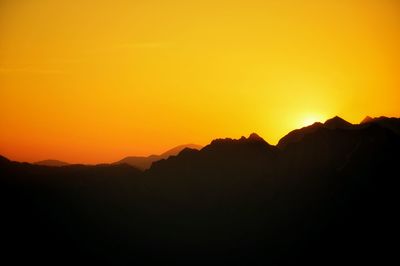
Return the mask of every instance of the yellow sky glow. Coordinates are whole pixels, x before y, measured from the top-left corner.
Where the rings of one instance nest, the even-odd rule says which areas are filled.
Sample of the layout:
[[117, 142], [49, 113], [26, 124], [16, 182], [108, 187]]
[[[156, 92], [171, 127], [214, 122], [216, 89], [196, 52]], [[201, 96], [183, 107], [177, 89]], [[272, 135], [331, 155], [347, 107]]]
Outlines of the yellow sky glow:
[[114, 161], [128, 155], [145, 155], [162, 152], [176, 145], [187, 143], [207, 144], [216, 137], [239, 137], [255, 131], [273, 145], [290, 130], [337, 115], [355, 123], [367, 116], [400, 116], [400, 2], [396, 0], [250, 0], [244, 1], [232, 0], [170, 1], [152, 0], [133, 1], [123, 0], [21, 0], [1, 0], [0, 6], [0, 154], [19, 161], [35, 161], [51, 158], [72, 162], [96, 163]]

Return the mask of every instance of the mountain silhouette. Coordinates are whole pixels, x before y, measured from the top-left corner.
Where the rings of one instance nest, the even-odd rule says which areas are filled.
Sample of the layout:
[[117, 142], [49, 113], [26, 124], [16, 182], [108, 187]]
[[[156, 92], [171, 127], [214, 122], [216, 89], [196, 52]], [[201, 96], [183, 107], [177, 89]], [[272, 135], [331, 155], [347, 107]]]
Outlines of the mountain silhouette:
[[57, 167], [69, 165], [70, 164], [62, 161], [49, 159], [50, 160], [45, 160], [36, 162], [33, 164], [47, 166], [52, 166]]
[[171, 156], [175, 156], [176, 155], [184, 149], [186, 148], [195, 149], [200, 149], [203, 147], [202, 146], [194, 144], [187, 144], [185, 145], [180, 145], [173, 148], [165, 152], [160, 155], [151, 155], [146, 157], [140, 156], [130, 156], [123, 159], [117, 162], [113, 163], [114, 164], [128, 164], [142, 170], [143, 170], [149, 169], [153, 162], [163, 159], [165, 159]]
[[325, 121], [324, 126], [325, 128], [334, 129], [347, 129], [352, 127], [353, 125], [345, 120], [337, 116], [334, 117]]
[[383, 127], [387, 128], [400, 135], [400, 119], [392, 117], [391, 118], [383, 116], [374, 118], [368, 116], [359, 124], [361, 125], [365, 125], [373, 123], [373, 124], [377, 124]]
[[397, 216], [400, 151], [399, 118], [383, 118], [355, 125], [336, 117], [289, 133], [274, 147], [255, 133], [238, 139], [224, 138], [216, 139], [200, 150], [185, 148], [177, 154], [154, 162], [148, 170], [142, 171], [127, 164], [88, 166], [78, 165], [51, 167], [14, 162], [0, 156], [0, 192], [3, 222], [3, 259], [11, 258], [17, 263], [36, 261], [46, 264], [94, 263], [112, 265], [151, 265], [155, 264], [182, 265], [327, 265], [350, 264], [359, 265], [368, 263], [387, 264], [397, 258], [397, 247], [393, 242], [397, 237], [399, 220]]
[[5, 164], [10, 163], [10, 160], [5, 157], [0, 155], [0, 163], [1, 165]]
[[371, 125], [373, 124], [382, 126], [383, 127], [389, 129], [398, 134], [400, 134], [400, 118], [389, 118], [385, 117], [373, 118], [367, 117], [358, 125], [354, 125], [347, 121], [337, 116], [327, 120], [323, 123], [317, 122], [309, 126], [294, 130], [290, 132], [278, 141], [277, 147], [281, 148], [285, 148], [288, 144], [298, 142], [303, 139], [303, 137], [323, 128], [328, 129], [339, 129], [346, 130], [354, 129], [360, 126], [364, 126], [368, 124]]
[[298, 129], [292, 131], [279, 140], [277, 147], [282, 148], [286, 147], [288, 144], [300, 141], [305, 135], [313, 132], [317, 130], [318, 129], [323, 127], [323, 124], [319, 122], [314, 123], [314, 124]]
[[373, 118], [369, 117], [371, 116], [367, 116], [359, 123], [362, 124], [368, 123], [373, 121]]

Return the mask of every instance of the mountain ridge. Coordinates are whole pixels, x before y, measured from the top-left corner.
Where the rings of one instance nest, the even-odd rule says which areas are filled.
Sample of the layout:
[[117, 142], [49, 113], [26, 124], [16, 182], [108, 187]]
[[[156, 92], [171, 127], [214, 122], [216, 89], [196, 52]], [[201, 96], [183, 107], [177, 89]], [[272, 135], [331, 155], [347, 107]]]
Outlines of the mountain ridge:
[[327, 120], [323, 123], [317, 122], [309, 126], [294, 130], [290, 132], [280, 139], [276, 146], [279, 148], [284, 149], [288, 144], [300, 141], [304, 136], [312, 133], [322, 128], [330, 129], [331, 130], [336, 129], [340, 129], [347, 130], [354, 129], [372, 124], [376, 124], [400, 134], [400, 118], [386, 118], [388, 117], [371, 118], [364, 121], [365, 119], [359, 124], [353, 124], [343, 119], [338, 116], [336, 116]]
[[47, 166], [51, 166], [58, 167], [70, 165], [71, 164], [63, 161], [52, 159], [46, 159], [48, 160], [37, 161], [39, 162], [35, 162], [32, 164]]
[[[212, 144], [221, 143], [228, 143], [231, 141], [237, 141], [238, 143], [245, 142], [258, 142], [263, 143], [267, 146], [274, 146], [283, 150], [289, 143], [300, 141], [304, 136], [319, 130], [320, 128], [335, 129], [352, 129], [370, 124], [376, 124], [389, 129], [400, 135], [400, 118], [383, 116], [375, 117], [366, 116], [359, 124], [353, 124], [338, 116], [334, 116], [323, 123], [319, 122], [316, 122], [311, 125], [292, 130], [280, 139], [276, 145], [272, 145], [270, 144], [257, 134], [253, 132], [247, 138], [243, 136], [238, 139], [228, 138], [217, 138], [211, 141], [209, 145], [203, 146], [192, 144], [185, 144], [174, 147], [158, 155], [140, 156], [127, 156], [118, 161], [109, 163], [113, 165], [118, 164], [127, 164], [135, 167], [141, 170], [146, 170], [150, 168], [153, 162], [160, 160], [166, 159], [170, 156], [175, 156], [177, 155], [186, 148], [199, 150]], [[63, 161], [52, 159], [35, 162], [33, 164], [56, 167], [71, 165], [75, 165]]]
[[[50, 167], [14, 162], [0, 156], [0, 200], [5, 203], [2, 209], [4, 228], [2, 239], [6, 244], [2, 253], [18, 262], [32, 261], [39, 254], [42, 264], [52, 265], [61, 258], [67, 265], [77, 261], [83, 262], [116, 265], [150, 264], [187, 265], [204, 265], [212, 261], [222, 265], [321, 265], [321, 261], [336, 265], [346, 262], [361, 264], [372, 262], [387, 264], [398, 257], [392, 237], [399, 224], [396, 210], [398, 206], [397, 187], [400, 157], [400, 135], [395, 132], [399, 119], [385, 119], [378, 122], [349, 126], [336, 118], [337, 128], [319, 123], [295, 131], [302, 132], [302, 137], [290, 142], [283, 148], [270, 145], [257, 135], [235, 139], [216, 139], [200, 150], [185, 148], [176, 155], [157, 161], [147, 171], [141, 171], [126, 164], [111, 165]], [[47, 255], [41, 256], [44, 249]]]
[[146, 170], [151, 167], [152, 163], [156, 161], [168, 158], [168, 157], [176, 155], [184, 149], [187, 148], [196, 149], [200, 149], [203, 147], [202, 146], [194, 144], [183, 144], [170, 149], [166, 151], [159, 155], [141, 156], [128, 156], [116, 162], [112, 163], [113, 164], [127, 164], [136, 167], [141, 170]]

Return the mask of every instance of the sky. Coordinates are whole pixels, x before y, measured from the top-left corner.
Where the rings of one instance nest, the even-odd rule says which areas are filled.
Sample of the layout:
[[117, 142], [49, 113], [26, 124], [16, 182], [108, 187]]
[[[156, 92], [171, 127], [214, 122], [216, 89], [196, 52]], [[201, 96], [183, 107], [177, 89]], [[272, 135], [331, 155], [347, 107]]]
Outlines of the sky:
[[400, 0], [245, 0], [191, 0], [139, 0], [0, 0], [0, 154], [14, 160], [32, 162], [52, 158], [74, 163], [94, 163], [115, 161], [129, 155], [143, 155], [158, 154], [176, 145], [190, 143], [205, 145], [215, 138], [228, 137], [236, 138], [256, 132], [273, 145], [291, 130], [338, 115], [351, 122], [358, 123], [366, 116], [400, 116]]

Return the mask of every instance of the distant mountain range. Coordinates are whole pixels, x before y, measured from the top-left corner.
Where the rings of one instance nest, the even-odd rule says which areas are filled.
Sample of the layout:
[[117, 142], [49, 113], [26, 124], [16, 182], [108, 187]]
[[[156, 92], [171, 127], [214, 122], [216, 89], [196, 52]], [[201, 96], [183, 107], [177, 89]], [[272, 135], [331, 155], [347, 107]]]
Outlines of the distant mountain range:
[[144, 171], [125, 163], [97, 165], [72, 165], [53, 167], [14, 162], [0, 156], [0, 201], [2, 205], [2, 222], [3, 260], [20, 264], [40, 261], [41, 265], [69, 264], [73, 263], [111, 265], [279, 265], [361, 265], [368, 264], [387, 265], [398, 259], [396, 240], [400, 220], [397, 212], [399, 204], [398, 182], [400, 175], [400, 118], [369, 118], [358, 124], [351, 124], [338, 116], [326, 121], [292, 131], [280, 140], [277, 146], [271, 145], [255, 133], [248, 137], [216, 139], [201, 149], [183, 148], [174, 156], [161, 155]]
[[[334, 117], [324, 122], [326, 123], [317, 122], [309, 126], [294, 130], [286, 135], [278, 142], [277, 147], [280, 148], [284, 148], [287, 144], [299, 141], [306, 135], [315, 131], [320, 128], [337, 129], [347, 129], [354, 128], [358, 126], [363, 126], [369, 123], [375, 123], [387, 128], [389, 128], [400, 135], [400, 131], [398, 127], [398, 118], [389, 118], [384, 116], [373, 118], [367, 116], [358, 124], [352, 124], [337, 116]], [[183, 150], [186, 148], [198, 150], [202, 149], [202, 146], [194, 144], [186, 144], [177, 146], [159, 155], [141, 156], [129, 156], [111, 164], [113, 165], [122, 164], [127, 164], [142, 170], [146, 170], [150, 168], [153, 162], [165, 159], [171, 156], [176, 156]], [[35, 162], [34, 164], [38, 165], [58, 167], [70, 165], [70, 163], [52, 159]]]
[[[119, 161], [111, 163], [115, 165], [122, 164], [127, 164], [137, 168], [141, 170], [145, 170], [149, 168], [153, 162], [163, 159], [166, 159], [171, 156], [175, 156], [185, 148], [196, 149], [198, 150], [202, 148], [202, 146], [194, 144], [187, 144], [183, 145], [179, 145], [165, 152], [160, 155], [140, 156], [129, 156]], [[47, 166], [58, 167], [70, 165], [69, 163], [57, 160], [48, 159], [50, 160], [45, 160], [33, 163], [37, 165]]]
[[185, 145], [181, 145], [173, 148], [165, 152], [160, 155], [151, 155], [146, 157], [138, 156], [130, 156], [123, 159], [117, 162], [113, 163], [114, 164], [128, 164], [137, 168], [141, 170], [145, 170], [149, 168], [153, 162], [163, 159], [166, 159], [171, 156], [175, 156], [179, 154], [183, 149], [187, 148], [194, 149], [198, 150], [202, 148], [202, 146], [194, 144], [187, 144]]
[[38, 165], [49, 166], [59, 167], [68, 165], [70, 164], [62, 161], [57, 160], [53, 160], [49, 159], [50, 160], [46, 160], [35, 162], [34, 164]]

